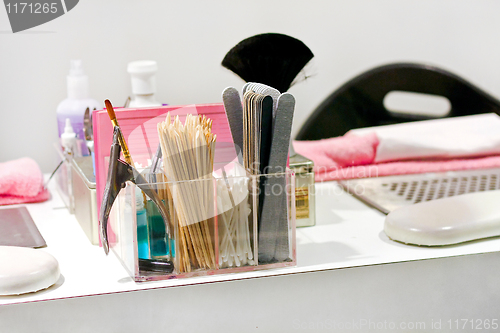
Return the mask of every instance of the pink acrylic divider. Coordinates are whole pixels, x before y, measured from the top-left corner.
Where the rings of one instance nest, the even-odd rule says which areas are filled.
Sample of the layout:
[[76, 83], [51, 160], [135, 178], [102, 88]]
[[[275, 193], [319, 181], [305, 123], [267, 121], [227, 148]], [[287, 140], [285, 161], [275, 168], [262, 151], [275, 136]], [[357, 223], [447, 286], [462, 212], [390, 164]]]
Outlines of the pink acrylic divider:
[[[236, 155], [230, 130], [223, 103], [211, 104], [192, 105], [178, 106], [166, 106], [149, 108], [133, 109], [116, 108], [115, 113], [119, 124], [126, 141], [134, 163], [139, 163], [144, 166], [148, 166], [148, 159], [151, 159], [156, 151], [159, 141], [157, 133], [157, 124], [165, 119], [166, 115], [169, 111], [172, 116], [179, 116], [183, 123], [187, 114], [198, 115], [204, 115], [213, 121], [212, 130], [217, 136], [215, 158], [215, 163], [227, 163], [235, 159]], [[113, 128], [106, 110], [95, 110], [92, 116], [93, 121], [94, 143], [96, 187], [97, 210], [99, 215], [101, 203], [106, 182], [110, 151], [113, 133]]]

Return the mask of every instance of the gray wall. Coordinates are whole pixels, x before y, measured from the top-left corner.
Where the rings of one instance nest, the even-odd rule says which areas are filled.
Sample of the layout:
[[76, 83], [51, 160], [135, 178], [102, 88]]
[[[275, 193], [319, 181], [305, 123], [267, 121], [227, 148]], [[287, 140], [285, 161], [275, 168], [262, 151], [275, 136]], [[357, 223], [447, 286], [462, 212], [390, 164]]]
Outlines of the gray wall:
[[277, 32], [288, 34], [304, 41], [316, 55], [308, 72], [312, 78], [291, 88], [297, 100], [294, 134], [313, 109], [330, 93], [348, 79], [372, 67], [395, 61], [413, 61], [434, 64], [459, 74], [495, 96], [500, 96], [500, 48], [497, 43], [500, 39], [500, 1], [374, 1], [364, 0], [342, 1], [192, 1], [82, 0], [73, 10], [55, 20], [21, 33], [12, 34], [5, 9], [0, 9], [0, 162], [27, 156], [34, 158], [47, 173], [55, 166], [55, 154], [52, 144], [57, 140], [55, 114], [57, 104], [66, 97], [66, 77], [70, 59], [81, 58], [91, 82], [91, 95], [101, 102], [107, 98], [120, 106], [131, 91], [126, 65], [130, 60], [157, 59], [160, 69], [157, 79], [159, 100], [171, 104], [186, 104], [220, 102], [222, 89], [231, 85], [240, 88], [244, 83], [232, 73], [221, 67], [220, 63], [226, 52], [240, 40], [258, 33]]

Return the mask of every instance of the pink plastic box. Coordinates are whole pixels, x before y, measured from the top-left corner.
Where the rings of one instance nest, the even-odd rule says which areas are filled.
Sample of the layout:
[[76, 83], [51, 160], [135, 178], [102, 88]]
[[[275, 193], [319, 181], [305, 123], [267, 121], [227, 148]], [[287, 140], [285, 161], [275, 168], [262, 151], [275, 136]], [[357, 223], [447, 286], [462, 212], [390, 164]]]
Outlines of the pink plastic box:
[[[204, 115], [213, 120], [212, 131], [217, 134], [217, 147], [215, 158], [215, 163], [226, 163], [233, 160], [236, 156], [229, 126], [223, 104], [211, 104], [176, 106], [166, 106], [149, 108], [133, 109], [116, 108], [115, 113], [119, 124], [126, 141], [134, 163], [138, 163], [144, 166], [148, 166], [148, 159], [151, 159], [156, 151], [159, 141], [157, 131], [157, 124], [165, 119], [166, 115], [169, 111], [174, 116], [179, 116], [183, 122], [187, 114], [198, 115]], [[93, 121], [95, 164], [97, 210], [99, 213], [106, 181], [110, 150], [113, 134], [113, 128], [106, 110], [94, 111], [92, 117]]]

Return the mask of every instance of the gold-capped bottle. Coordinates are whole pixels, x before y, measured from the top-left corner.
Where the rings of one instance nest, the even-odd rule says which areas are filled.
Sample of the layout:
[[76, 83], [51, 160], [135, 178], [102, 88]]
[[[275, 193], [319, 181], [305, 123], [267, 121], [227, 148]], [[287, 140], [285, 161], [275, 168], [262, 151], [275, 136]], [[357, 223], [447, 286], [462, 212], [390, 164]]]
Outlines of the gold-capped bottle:
[[290, 158], [290, 168], [295, 174], [296, 223], [297, 227], [315, 226], [315, 219], [315, 180], [313, 168], [314, 166], [314, 162], [299, 154], [293, 154]]

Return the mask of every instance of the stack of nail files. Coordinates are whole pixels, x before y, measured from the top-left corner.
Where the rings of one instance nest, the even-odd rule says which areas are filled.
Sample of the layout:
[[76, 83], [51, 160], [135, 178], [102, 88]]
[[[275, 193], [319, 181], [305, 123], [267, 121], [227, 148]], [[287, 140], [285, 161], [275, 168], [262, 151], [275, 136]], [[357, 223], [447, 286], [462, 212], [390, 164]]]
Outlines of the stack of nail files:
[[259, 193], [258, 207], [259, 251], [259, 263], [286, 261], [290, 257], [287, 208], [287, 193], [286, 168], [295, 101], [292, 95], [288, 93], [281, 94], [275, 89], [268, 86], [256, 83], [249, 83], [244, 87], [243, 108], [238, 107], [241, 103], [236, 89], [230, 87], [225, 89], [223, 93], [223, 99], [235, 145], [241, 142], [243, 147], [242, 157], [245, 168], [253, 175], [259, 175], [259, 188], [253, 190]]
[[176, 217], [178, 228], [176, 243], [178, 247], [176, 254], [177, 267], [179, 272], [190, 272], [197, 269], [216, 269], [216, 260], [214, 246], [214, 211], [213, 166], [216, 137], [211, 131], [212, 121], [206, 117], [187, 115], [183, 125], [177, 116], [172, 122], [169, 112], [165, 121], [158, 124], [158, 132], [162, 151], [164, 172], [167, 178], [169, 190], [172, 196], [173, 207]]
[[295, 100], [289, 93], [282, 94], [277, 90], [264, 84], [248, 82], [243, 88], [244, 96], [250, 92], [271, 96], [273, 101], [272, 124], [272, 133], [268, 149], [269, 156], [267, 161], [261, 160], [265, 164], [261, 169], [261, 176], [259, 180], [260, 189], [259, 202], [259, 262], [263, 263], [270, 262], [280, 262], [288, 260], [290, 256], [289, 231], [287, 209], [287, 196], [289, 188], [286, 177], [286, 168]]
[[[223, 92], [222, 97], [233, 139], [236, 151], [240, 164], [243, 164], [243, 159], [242, 155], [243, 149], [243, 108], [238, 90], [233, 87], [227, 87]], [[277, 100], [281, 94], [275, 89], [266, 85], [258, 83], [248, 82], [243, 88], [243, 96], [247, 90], [264, 95], [268, 95], [272, 97], [273, 101], [273, 118], [275, 115], [277, 104]]]
[[281, 94], [278, 90], [274, 88], [264, 84], [252, 82], [247, 82], [243, 87], [242, 91], [243, 95], [248, 91], [253, 91], [253, 92], [265, 95], [271, 96], [273, 100], [273, 117], [275, 117], [277, 105], [277, 101]]
[[[269, 162], [269, 155], [272, 136], [273, 110], [273, 102], [272, 97], [252, 91], [247, 91], [243, 96], [243, 159], [245, 169], [251, 174], [257, 176], [257, 187], [252, 190], [253, 194], [258, 195], [257, 205], [252, 208], [257, 211], [259, 238], [260, 242], [260, 234], [262, 226], [262, 209], [265, 196], [265, 177], [258, 176], [266, 172], [266, 168]], [[268, 234], [266, 237], [266, 243], [274, 241], [275, 235]], [[261, 244], [259, 243], [259, 254]], [[268, 248], [265, 244], [263, 248]], [[255, 185], [252, 181], [252, 185]]]
[[[249, 82], [244, 85], [242, 90], [243, 96], [249, 91], [259, 94], [272, 97], [272, 116], [273, 128], [274, 126], [274, 121], [276, 114], [277, 105], [277, 101], [281, 94], [278, 90], [269, 86], [259, 83]], [[263, 202], [266, 195], [259, 195], [259, 220], [262, 220]], [[265, 167], [260, 169], [260, 174], [263, 174], [271, 172], [268, 167], [269, 165], [269, 160], [265, 160], [260, 163]], [[267, 177], [259, 179], [260, 191], [262, 193], [264, 192], [267, 184]], [[275, 169], [274, 172], [284, 172], [284, 170], [277, 171]], [[267, 151], [265, 152], [268, 154], [271, 152]]]
[[255, 265], [253, 250], [251, 244], [251, 228], [249, 222], [249, 216], [251, 212], [248, 202], [248, 187], [249, 177], [239, 177], [217, 179], [217, 207], [219, 214], [219, 268], [238, 267], [250, 265]]
[[251, 91], [247, 91], [243, 97], [244, 101], [243, 106], [243, 156], [244, 166], [251, 174], [255, 175], [262, 174], [269, 161], [269, 150], [272, 137], [273, 107], [273, 102], [271, 97]]
[[[275, 99], [280, 95], [278, 91], [272, 88], [269, 89], [264, 85], [256, 83], [248, 83], [243, 87], [244, 105], [244, 114], [243, 119], [248, 121], [247, 125], [244, 129], [245, 138], [244, 141], [244, 152], [248, 152], [242, 159], [246, 162], [245, 166], [253, 175], [261, 175], [267, 173], [266, 169], [269, 164], [269, 158], [276, 102]], [[258, 212], [259, 222], [261, 219], [261, 214], [263, 205], [264, 195], [259, 195]], [[264, 191], [265, 181], [259, 181], [259, 190], [261, 194]], [[247, 154], [250, 150], [254, 154]], [[247, 126], [250, 122], [250, 127]], [[256, 133], [261, 135], [255, 135]]]

